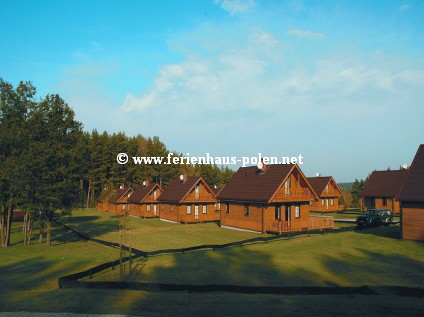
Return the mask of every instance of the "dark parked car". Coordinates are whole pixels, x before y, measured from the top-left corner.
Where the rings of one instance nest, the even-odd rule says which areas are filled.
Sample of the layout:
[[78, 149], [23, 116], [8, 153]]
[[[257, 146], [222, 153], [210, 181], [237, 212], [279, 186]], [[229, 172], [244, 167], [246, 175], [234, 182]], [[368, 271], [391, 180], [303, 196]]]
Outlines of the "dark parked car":
[[358, 227], [373, 226], [377, 227], [383, 225], [387, 226], [392, 222], [393, 218], [393, 214], [390, 210], [386, 209], [370, 209], [364, 213], [364, 215], [357, 217], [356, 222], [358, 226]]

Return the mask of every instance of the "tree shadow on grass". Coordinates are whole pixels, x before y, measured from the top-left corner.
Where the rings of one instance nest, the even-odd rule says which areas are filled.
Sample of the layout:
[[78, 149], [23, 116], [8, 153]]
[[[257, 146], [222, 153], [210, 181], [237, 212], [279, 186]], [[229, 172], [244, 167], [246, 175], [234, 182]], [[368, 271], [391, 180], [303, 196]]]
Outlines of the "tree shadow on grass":
[[117, 231], [119, 228], [119, 219], [116, 217], [112, 217], [109, 219], [102, 221], [98, 221], [102, 218], [98, 216], [74, 216], [66, 218], [60, 219], [59, 218], [59, 222], [64, 224], [84, 235], [91, 238], [98, 237], [111, 232]]
[[367, 227], [361, 228], [355, 227], [354, 231], [359, 234], [365, 234], [378, 236], [397, 240], [401, 239], [401, 227], [398, 225], [391, 225], [389, 226], [371, 227]]
[[0, 266], [0, 289], [13, 290], [32, 290], [40, 287], [48, 283], [52, 283], [56, 284], [59, 277], [70, 272], [77, 270], [87, 262], [79, 261], [75, 263], [64, 265], [57, 265], [59, 261], [47, 260], [42, 257], [35, 257]]

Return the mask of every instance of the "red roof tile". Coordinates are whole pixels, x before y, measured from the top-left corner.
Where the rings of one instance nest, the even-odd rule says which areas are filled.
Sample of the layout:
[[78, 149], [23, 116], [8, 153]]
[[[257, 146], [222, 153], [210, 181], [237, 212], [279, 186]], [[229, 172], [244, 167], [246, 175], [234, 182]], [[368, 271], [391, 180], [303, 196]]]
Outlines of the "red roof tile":
[[366, 183], [364, 190], [360, 194], [360, 196], [365, 197], [394, 197], [398, 195], [405, 181], [408, 174], [408, 170], [389, 170], [385, 171], [373, 171]]
[[269, 202], [273, 196], [296, 165], [294, 164], [273, 164], [268, 166], [263, 173], [256, 166], [244, 167], [239, 168], [237, 172], [233, 176], [225, 187], [220, 192], [217, 197], [218, 200], [226, 201]]
[[158, 199], [158, 201], [164, 202], [177, 203], [181, 202], [185, 197], [193, 188], [199, 181], [203, 182], [206, 187], [209, 188], [207, 184], [203, 180], [200, 176], [192, 176], [190, 177], [186, 177], [185, 181], [181, 181], [179, 178], [170, 183]]
[[128, 191], [133, 190], [129, 187], [125, 188], [124, 188], [116, 190], [115, 197], [115, 198], [114, 202], [117, 203], [123, 196], [127, 194]]
[[155, 182], [148, 182], [146, 186], [142, 184], [138, 186], [128, 200], [130, 202], [135, 202], [139, 203], [143, 201], [149, 194], [153, 190], [158, 187], [159, 188], [161, 187]]
[[413, 161], [409, 170], [408, 176], [398, 196], [399, 201], [424, 202], [424, 144], [420, 145]]
[[330, 182], [333, 179], [335, 186], [336, 184], [337, 189], [340, 193], [341, 195], [341, 191], [337, 184], [331, 176], [320, 176], [318, 177], [308, 177], [307, 180], [308, 180], [310, 184], [318, 195], [322, 195], [323, 192], [326, 187]]

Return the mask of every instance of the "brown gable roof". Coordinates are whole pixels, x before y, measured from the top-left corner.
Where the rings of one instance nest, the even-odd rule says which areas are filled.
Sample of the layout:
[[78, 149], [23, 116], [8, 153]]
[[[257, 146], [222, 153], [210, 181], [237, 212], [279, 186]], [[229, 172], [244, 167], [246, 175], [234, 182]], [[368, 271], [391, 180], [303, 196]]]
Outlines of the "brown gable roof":
[[128, 200], [130, 202], [136, 202], [140, 203], [157, 187], [161, 188], [160, 187], [156, 182], [149, 182], [146, 186], [142, 184], [138, 186]]
[[185, 181], [181, 181], [179, 178], [170, 183], [158, 199], [158, 201], [179, 203], [187, 196], [195, 185], [200, 181], [201, 181], [209, 188], [200, 176], [191, 176], [187, 177]]
[[408, 175], [399, 195], [398, 199], [402, 201], [424, 202], [424, 144], [420, 145], [410, 168]]
[[405, 181], [408, 174], [408, 170], [389, 170], [385, 171], [373, 171], [366, 183], [364, 190], [360, 194], [360, 196], [365, 197], [394, 197], [398, 195]]
[[342, 194], [340, 189], [337, 184], [331, 176], [320, 176], [318, 177], [308, 177], [307, 180], [308, 180], [310, 184], [318, 195], [322, 195], [323, 192], [326, 187], [330, 182], [332, 179], [336, 186], [337, 190]]
[[125, 188], [124, 188], [116, 190], [115, 198], [114, 202], [117, 203], [122, 197], [126, 195], [129, 190], [131, 190], [131, 188], [129, 187]]
[[212, 188], [213, 193], [216, 195], [218, 195], [222, 189], [223, 188]]
[[[264, 172], [260, 172], [256, 166], [244, 167], [239, 168], [237, 172], [233, 176], [225, 187], [221, 191], [216, 198], [219, 200], [257, 202], [269, 202], [285, 180], [296, 166], [295, 164], [273, 164], [268, 166]], [[312, 191], [314, 191], [311, 186]], [[299, 170], [301, 172], [300, 167]]]

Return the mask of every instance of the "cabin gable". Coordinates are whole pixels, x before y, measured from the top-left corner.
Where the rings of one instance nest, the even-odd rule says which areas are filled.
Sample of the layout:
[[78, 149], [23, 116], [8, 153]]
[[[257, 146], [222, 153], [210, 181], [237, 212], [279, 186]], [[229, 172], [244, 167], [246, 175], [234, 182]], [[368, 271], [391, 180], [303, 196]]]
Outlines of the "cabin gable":
[[313, 189], [299, 168], [295, 165], [288, 175], [286, 176], [277, 190], [270, 199], [270, 203], [280, 202], [299, 201], [311, 201], [317, 199], [317, 196]]
[[181, 203], [189, 203], [202, 201], [203, 202], [216, 202], [215, 194], [213, 192], [205, 182], [201, 179], [199, 179], [182, 200]]

